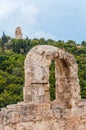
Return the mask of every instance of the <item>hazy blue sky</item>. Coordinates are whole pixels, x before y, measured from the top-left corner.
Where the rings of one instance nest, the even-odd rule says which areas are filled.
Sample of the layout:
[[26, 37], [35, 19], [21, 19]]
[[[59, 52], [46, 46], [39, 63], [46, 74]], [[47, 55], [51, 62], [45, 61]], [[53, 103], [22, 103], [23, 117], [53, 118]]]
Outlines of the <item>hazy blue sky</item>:
[[76, 41], [79, 42], [86, 40], [86, 0], [0, 0], [0, 36], [1, 36], [3, 31], [5, 31], [6, 34], [11, 36], [14, 37], [15, 28], [18, 26], [20, 26], [22, 27], [24, 38], [27, 34], [30, 38], [38, 38], [42, 37], [49, 38], [56, 40], [67, 40], [71, 39]]

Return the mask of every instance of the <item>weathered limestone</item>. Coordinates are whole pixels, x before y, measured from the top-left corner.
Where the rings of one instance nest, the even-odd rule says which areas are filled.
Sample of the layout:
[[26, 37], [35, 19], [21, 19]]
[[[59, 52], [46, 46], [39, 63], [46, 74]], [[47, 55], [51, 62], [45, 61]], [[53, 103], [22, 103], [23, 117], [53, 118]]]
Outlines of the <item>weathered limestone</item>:
[[0, 130], [86, 130], [86, 101], [80, 101], [80, 102], [77, 107], [70, 109], [65, 108], [65, 107], [53, 104], [53, 105], [49, 103], [24, 103], [24, 102], [13, 105], [10, 105], [5, 108], [2, 108], [0, 112]]
[[79, 91], [80, 93], [80, 89], [78, 77], [78, 68], [74, 57], [68, 53], [58, 48], [48, 45], [39, 45], [30, 50], [26, 57], [25, 62], [25, 79], [24, 96], [24, 101], [27, 102], [48, 102], [50, 101], [49, 86], [49, 68], [53, 60], [55, 63], [55, 69], [56, 87], [56, 101], [61, 104], [68, 106], [66, 107], [71, 107], [75, 105], [79, 102], [80, 96]]
[[18, 39], [22, 39], [23, 38], [22, 33], [21, 27], [17, 27], [15, 31], [15, 38]]
[[[50, 46], [40, 45], [42, 46], [37, 46], [32, 49], [27, 55], [26, 59], [25, 60], [25, 77], [24, 98], [24, 102], [18, 103], [13, 105], [9, 105], [5, 108], [2, 108], [0, 112], [0, 130], [86, 130], [86, 100], [81, 100], [79, 95], [80, 89], [78, 77], [78, 68], [75, 60], [73, 56], [69, 54], [58, 48], [52, 47], [54, 46]], [[49, 86], [49, 67], [52, 61], [52, 59], [55, 63], [55, 68], [56, 88], [56, 100], [52, 102], [50, 101]]]

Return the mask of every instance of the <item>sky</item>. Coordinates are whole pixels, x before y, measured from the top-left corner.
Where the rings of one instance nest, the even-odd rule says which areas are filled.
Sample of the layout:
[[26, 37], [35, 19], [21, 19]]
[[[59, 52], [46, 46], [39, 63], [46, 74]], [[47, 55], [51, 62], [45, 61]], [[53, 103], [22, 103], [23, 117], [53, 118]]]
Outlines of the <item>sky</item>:
[[0, 0], [0, 37], [2, 36], [3, 30], [7, 36], [15, 37], [15, 28], [19, 25], [22, 29], [24, 39], [27, 36], [32, 39], [33, 38], [41, 38], [57, 40], [62, 40], [66, 41], [69, 40], [73, 40], [79, 43], [85, 40], [86, 42], [86, 0]]

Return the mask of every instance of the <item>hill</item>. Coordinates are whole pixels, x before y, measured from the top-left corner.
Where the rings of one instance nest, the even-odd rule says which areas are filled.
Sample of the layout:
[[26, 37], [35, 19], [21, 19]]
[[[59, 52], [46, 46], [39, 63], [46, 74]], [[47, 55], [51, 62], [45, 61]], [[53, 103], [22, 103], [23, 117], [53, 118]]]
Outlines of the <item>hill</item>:
[[[79, 70], [79, 76], [81, 92], [81, 96], [82, 98], [86, 98], [86, 42], [84, 41], [80, 44], [78, 44], [74, 41], [70, 40], [66, 42], [59, 40], [60, 41], [55, 41], [51, 39], [45, 40], [44, 38], [38, 39], [34, 39], [32, 40], [27, 38], [25, 39], [13, 39], [8, 36], [7, 36], [4, 34], [0, 40], [0, 107], [3, 107], [9, 104], [13, 104], [15, 103], [23, 100], [23, 95], [24, 77], [24, 60], [27, 53], [31, 48], [37, 45], [52, 45], [56, 47], [58, 47], [74, 55], [78, 64]], [[50, 91], [51, 99], [52, 101], [55, 97], [54, 90], [55, 92], [55, 85], [54, 83], [55, 79], [54, 75], [55, 71], [54, 63], [53, 62], [50, 68]]]

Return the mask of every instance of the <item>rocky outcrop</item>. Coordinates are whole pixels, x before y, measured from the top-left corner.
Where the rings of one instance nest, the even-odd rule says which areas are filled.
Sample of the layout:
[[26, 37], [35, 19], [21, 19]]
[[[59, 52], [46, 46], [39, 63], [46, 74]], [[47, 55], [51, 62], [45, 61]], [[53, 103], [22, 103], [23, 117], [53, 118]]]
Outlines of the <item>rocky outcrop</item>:
[[[24, 102], [18, 103], [14, 105], [9, 105], [5, 108], [2, 108], [0, 112], [0, 130], [86, 130], [86, 100], [81, 100], [80, 97], [80, 89], [78, 77], [78, 67], [76, 63], [75, 58], [71, 55], [58, 48], [52, 47], [54, 46], [50, 46], [40, 45], [42, 46], [37, 46], [32, 49], [27, 55], [25, 61], [25, 76], [24, 97]], [[55, 100], [51, 102], [50, 100], [49, 87], [49, 67], [52, 61], [56, 62], [55, 63], [55, 68], [56, 88], [56, 98]]]

